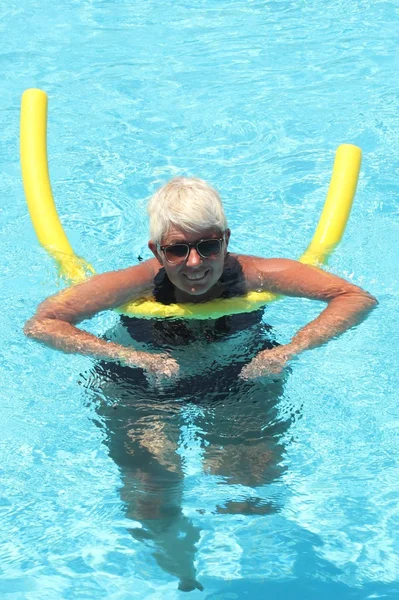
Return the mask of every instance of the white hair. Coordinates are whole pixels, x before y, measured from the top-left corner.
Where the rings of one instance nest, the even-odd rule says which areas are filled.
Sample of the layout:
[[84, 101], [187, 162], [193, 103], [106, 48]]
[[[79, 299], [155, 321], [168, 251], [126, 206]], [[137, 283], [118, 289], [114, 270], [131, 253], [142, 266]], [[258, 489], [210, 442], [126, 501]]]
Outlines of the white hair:
[[147, 209], [149, 217], [150, 237], [153, 242], [160, 243], [164, 235], [166, 235], [171, 225], [175, 226], [184, 231], [200, 233], [205, 230], [214, 228], [224, 232], [227, 227], [227, 221], [219, 194], [205, 181], [198, 178], [175, 177], [163, 186], [150, 198]]

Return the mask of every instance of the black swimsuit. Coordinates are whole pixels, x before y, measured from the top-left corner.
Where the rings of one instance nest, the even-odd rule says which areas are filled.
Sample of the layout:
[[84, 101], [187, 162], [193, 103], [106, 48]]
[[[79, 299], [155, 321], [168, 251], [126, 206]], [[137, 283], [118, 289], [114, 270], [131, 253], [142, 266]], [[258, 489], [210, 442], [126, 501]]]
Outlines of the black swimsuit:
[[[168, 319], [142, 319], [121, 315], [121, 322], [133, 339], [139, 342], [150, 344], [155, 349], [189, 344], [200, 337], [205, 343], [217, 341], [243, 330], [261, 323], [263, 312], [263, 308], [254, 312], [225, 316], [215, 319], [200, 320]], [[164, 269], [161, 269], [155, 279], [154, 297], [156, 301], [166, 305], [176, 303], [174, 287], [167, 276]], [[222, 275], [220, 283], [225, 285], [225, 289], [219, 298], [230, 298], [243, 295], [247, 292], [238, 273], [232, 275], [228, 272]], [[263, 332], [271, 332], [271, 327], [262, 323]]]
[[[189, 345], [200, 340], [205, 344], [224, 340], [244, 330], [254, 329], [249, 344], [241, 351], [239, 357], [233, 356], [228, 365], [215, 363], [211, 371], [207, 371], [206, 376], [197, 374], [179, 379], [173, 384], [173, 397], [190, 396], [192, 402], [196, 398], [203, 397], [205, 389], [222, 390], [231, 387], [237, 379], [244, 365], [249, 363], [256, 354], [265, 349], [270, 349], [279, 345], [274, 338], [271, 326], [262, 322], [263, 308], [250, 313], [236, 314], [208, 320], [160, 319], [144, 319], [122, 315], [119, 322], [134, 341], [148, 345], [151, 350], [158, 353], [166, 350]], [[149, 386], [142, 370], [138, 368], [126, 367], [114, 362], [99, 361], [95, 368], [96, 373], [107, 380], [120, 385], [126, 390], [149, 393]], [[156, 301], [166, 304], [175, 303], [174, 287], [162, 268], [155, 278], [154, 296]], [[223, 284], [228, 276], [228, 284], [220, 297], [229, 298], [246, 293], [239, 273], [231, 275], [228, 271], [219, 281]], [[157, 400], [163, 395], [163, 391], [157, 390]], [[111, 337], [116, 342], [118, 337]]]

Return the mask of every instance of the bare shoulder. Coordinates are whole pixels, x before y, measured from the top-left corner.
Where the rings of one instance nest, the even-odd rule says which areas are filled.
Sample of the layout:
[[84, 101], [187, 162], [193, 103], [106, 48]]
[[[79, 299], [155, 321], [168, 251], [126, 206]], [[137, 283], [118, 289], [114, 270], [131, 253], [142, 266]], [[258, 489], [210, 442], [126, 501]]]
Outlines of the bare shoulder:
[[158, 261], [154, 258], [126, 268], [94, 275], [82, 283], [69, 289], [71, 294], [75, 293], [88, 294], [108, 291], [117, 295], [132, 294], [132, 299], [152, 292], [154, 284], [154, 280], [160, 268]]
[[249, 290], [253, 290], [258, 288], [260, 284], [264, 284], [269, 275], [272, 279], [280, 273], [296, 270], [301, 268], [301, 263], [294, 260], [282, 258], [266, 258], [249, 255], [234, 254], [233, 256], [240, 266], [245, 280]]
[[132, 266], [122, 269], [114, 271], [109, 271], [92, 277], [82, 285], [88, 285], [90, 282], [94, 285], [121, 285], [124, 287], [127, 285], [152, 285], [155, 278], [161, 267], [157, 260], [153, 258]]
[[236, 255], [236, 259], [240, 265], [248, 290], [263, 291], [292, 296], [303, 297], [324, 301], [328, 301], [338, 296], [347, 295], [362, 295], [372, 298], [369, 294], [357, 286], [344, 279], [315, 266], [304, 264], [298, 261], [282, 258], [265, 258], [243, 255]]
[[158, 261], [154, 258], [124, 269], [102, 273], [91, 277], [82, 283], [73, 286], [47, 299], [40, 305], [38, 312], [42, 317], [53, 318], [59, 318], [76, 322], [103, 310], [114, 308], [134, 300], [152, 295], [154, 288], [154, 280], [160, 269]]

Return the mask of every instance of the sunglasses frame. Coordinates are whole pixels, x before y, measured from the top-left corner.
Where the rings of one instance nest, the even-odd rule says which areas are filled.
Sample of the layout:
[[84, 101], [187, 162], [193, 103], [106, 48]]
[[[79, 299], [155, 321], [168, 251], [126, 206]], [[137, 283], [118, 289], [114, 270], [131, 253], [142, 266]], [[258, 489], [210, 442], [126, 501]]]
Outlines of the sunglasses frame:
[[[179, 264], [186, 261], [190, 254], [191, 249], [194, 248], [201, 258], [207, 260], [211, 259], [211, 257], [207, 257], [201, 254], [200, 250], [198, 249], [198, 245], [203, 242], [212, 241], [218, 241], [220, 244], [220, 249], [218, 253], [213, 258], [220, 256], [222, 249], [223, 241], [225, 241], [225, 233], [222, 237], [214, 238], [203, 238], [194, 243], [186, 242], [179, 242], [174, 244], [162, 245], [164, 246], [159, 245], [158, 247], [164, 255], [166, 260], [169, 264]], [[167, 249], [174, 246], [179, 246], [187, 246], [187, 251], [186, 256], [179, 261], [175, 262], [168, 260], [166, 253]]]

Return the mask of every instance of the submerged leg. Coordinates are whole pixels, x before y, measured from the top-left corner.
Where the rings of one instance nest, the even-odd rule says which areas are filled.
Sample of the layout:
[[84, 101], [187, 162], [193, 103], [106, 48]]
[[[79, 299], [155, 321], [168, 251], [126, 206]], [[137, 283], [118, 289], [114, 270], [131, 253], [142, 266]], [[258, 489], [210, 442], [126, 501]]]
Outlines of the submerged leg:
[[[239, 484], [254, 488], [274, 481], [280, 477], [284, 470], [282, 464], [284, 448], [281, 439], [282, 434], [286, 431], [289, 423], [279, 420], [277, 408], [279, 400], [283, 392], [283, 382], [270, 382], [267, 386], [263, 383], [238, 381], [234, 389], [230, 388], [229, 393], [206, 412], [207, 426], [202, 425], [202, 429], [207, 432], [204, 436], [205, 457], [204, 468], [207, 472], [221, 477], [221, 483], [230, 484]], [[221, 513], [242, 514], [267, 514], [278, 509], [269, 499], [251, 496], [245, 499], [227, 501], [224, 506], [218, 506], [217, 511]]]
[[187, 591], [203, 587], [197, 582], [194, 565], [196, 546], [200, 532], [182, 512], [183, 476], [179, 457], [171, 438], [178, 431], [169, 429], [156, 433], [156, 445], [151, 447], [148, 439], [142, 440], [133, 437], [138, 433], [131, 428], [128, 432], [129, 440], [127, 445], [128, 463], [121, 466], [123, 485], [120, 498], [126, 503], [126, 515], [141, 524], [140, 528], [130, 528], [131, 535], [139, 540], [150, 540], [154, 545], [154, 557], [161, 568], [179, 579], [179, 589]]
[[196, 548], [200, 532], [182, 512], [183, 474], [178, 449], [180, 433], [180, 411], [178, 405], [156, 392], [156, 398], [151, 398], [151, 390], [139, 384], [134, 390], [131, 383], [120, 385], [108, 381], [103, 384], [97, 410], [106, 433], [106, 442], [110, 456], [120, 468], [123, 485], [120, 494], [125, 503], [127, 517], [140, 523], [141, 527], [132, 527], [130, 531], [134, 538], [153, 546], [155, 560], [163, 570], [179, 579], [179, 589], [186, 591], [203, 588], [197, 580], [194, 564]]

